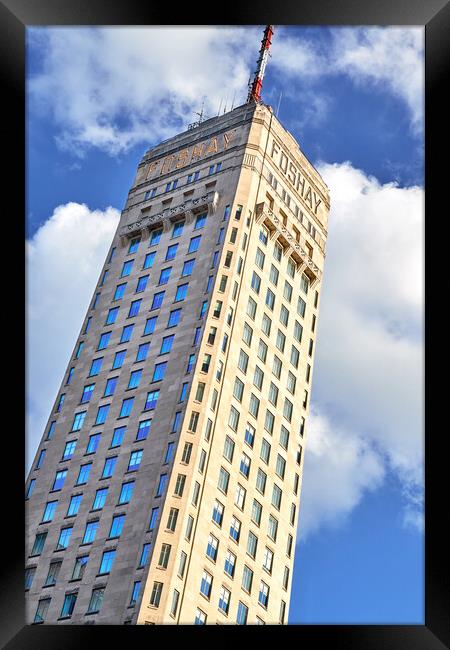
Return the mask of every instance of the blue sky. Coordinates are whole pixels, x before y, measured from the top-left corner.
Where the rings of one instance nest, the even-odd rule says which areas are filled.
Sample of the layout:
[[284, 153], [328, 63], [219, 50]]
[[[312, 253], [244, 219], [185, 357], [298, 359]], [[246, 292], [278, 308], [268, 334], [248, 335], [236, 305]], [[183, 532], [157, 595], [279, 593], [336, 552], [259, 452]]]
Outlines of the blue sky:
[[[423, 28], [341, 28], [275, 26], [272, 51], [264, 80], [263, 100], [279, 110], [278, 116], [330, 186], [332, 205], [319, 323], [308, 445], [306, 450], [299, 532], [289, 622], [294, 623], [423, 623], [423, 159]], [[28, 309], [27, 432], [28, 466], [43, 430], [141, 155], [149, 146], [186, 128], [204, 99], [206, 115], [216, 115], [221, 101], [237, 106], [245, 101], [249, 74], [254, 70], [263, 27], [211, 28], [33, 28], [27, 30], [27, 305]]]

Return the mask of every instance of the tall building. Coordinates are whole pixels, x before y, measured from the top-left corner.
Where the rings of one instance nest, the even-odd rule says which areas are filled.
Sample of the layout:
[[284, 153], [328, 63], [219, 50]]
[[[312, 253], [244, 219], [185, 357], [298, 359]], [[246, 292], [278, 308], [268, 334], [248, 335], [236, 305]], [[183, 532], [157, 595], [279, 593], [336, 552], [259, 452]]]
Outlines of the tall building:
[[286, 623], [289, 606], [312, 375], [329, 206], [327, 186], [267, 105], [251, 101], [227, 113], [204, 121], [148, 150], [140, 164], [27, 481], [27, 523], [26, 580], [28, 621], [38, 623], [101, 624]]

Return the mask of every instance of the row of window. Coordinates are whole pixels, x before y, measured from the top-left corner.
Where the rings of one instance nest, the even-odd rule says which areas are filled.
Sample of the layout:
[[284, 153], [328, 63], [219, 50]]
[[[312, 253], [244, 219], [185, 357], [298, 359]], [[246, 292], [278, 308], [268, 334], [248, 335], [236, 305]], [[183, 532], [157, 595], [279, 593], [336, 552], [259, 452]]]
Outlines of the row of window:
[[[148, 200], [160, 195], [168, 192], [177, 188], [179, 179], [175, 179], [168, 182], [164, 185], [159, 187], [157, 186], [150, 189], [146, 191], [144, 197], [144, 201]], [[222, 165], [222, 161], [217, 163], [209, 166], [206, 176], [210, 176], [221, 171]], [[203, 170], [198, 170], [198, 171], [188, 174], [186, 181], [186, 184], [190, 184], [196, 181], [200, 178], [200, 172]], [[162, 192], [158, 192], [161, 187]]]

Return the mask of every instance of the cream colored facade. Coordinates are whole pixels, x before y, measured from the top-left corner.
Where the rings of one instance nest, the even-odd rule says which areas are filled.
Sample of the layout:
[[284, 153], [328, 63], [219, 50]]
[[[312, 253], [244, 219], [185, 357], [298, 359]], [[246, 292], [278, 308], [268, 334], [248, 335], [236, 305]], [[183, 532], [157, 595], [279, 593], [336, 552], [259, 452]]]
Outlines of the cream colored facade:
[[[36, 483], [27, 505], [27, 569], [33, 573], [27, 597], [29, 622], [165, 624], [286, 623], [289, 608], [312, 377], [330, 197], [323, 180], [267, 106], [249, 103], [149, 149], [139, 166], [88, 313], [72, 357], [59, 395], [66, 394], [63, 409], [53, 409], [28, 480]], [[126, 314], [136, 296], [133, 288], [144, 273], [151, 273], [129, 343], [121, 345], [122, 326], [130, 322]], [[85, 384], [95, 380], [93, 395], [80, 431], [72, 424]], [[112, 306], [119, 305], [124, 318], [107, 327], [104, 321]], [[91, 506], [100, 486], [108, 486], [108, 495], [101, 510]], [[96, 454], [88, 454], [85, 442], [94, 432], [102, 432]], [[103, 384], [117, 374], [117, 388], [112, 399], [102, 395]], [[52, 522], [41, 521], [45, 504], [59, 499]], [[134, 480], [133, 499], [121, 503], [121, 485]], [[131, 392], [127, 373], [142, 368], [141, 384]], [[73, 528], [67, 548], [58, 548], [60, 531], [70, 524]], [[119, 513], [125, 521], [120, 535], [111, 536], [110, 523]], [[48, 570], [56, 558], [60, 563], [58, 579], [48, 588]], [[113, 344], [99, 354], [98, 339], [108, 328]], [[140, 424], [151, 419], [151, 434], [145, 438], [133, 437]], [[74, 494], [81, 494], [81, 505], [75, 517], [66, 515]], [[170, 355], [162, 355], [163, 336], [176, 332]], [[129, 459], [137, 448], [143, 457], [138, 471], [130, 471]], [[94, 379], [89, 379], [91, 362], [102, 354], [103, 366]], [[91, 461], [90, 479], [78, 487], [80, 467]], [[126, 347], [126, 359], [120, 371], [115, 371], [114, 353]], [[54, 491], [55, 470], [67, 469], [66, 483]], [[172, 330], [167, 324], [173, 308], [181, 308], [181, 321]], [[127, 429], [118, 448], [109, 441], [120, 424]], [[87, 559], [83, 575], [74, 579], [74, 564], [83, 554]], [[163, 381], [155, 380], [154, 365], [168, 358]], [[97, 424], [96, 408], [109, 403], [107, 422]], [[157, 313], [157, 325], [149, 337], [143, 330], [148, 317]], [[104, 477], [104, 463], [114, 454], [116, 465], [113, 476]], [[159, 389], [156, 409], [148, 410], [148, 390]], [[86, 542], [86, 525], [99, 523], [95, 540]], [[102, 569], [105, 550], [115, 553], [109, 572]], [[170, 263], [169, 281], [161, 288], [156, 279]], [[124, 417], [120, 404], [134, 394], [131, 412]], [[65, 463], [65, 446], [72, 438], [77, 445], [73, 454]], [[178, 290], [183, 281], [189, 284], [187, 298], [177, 302]], [[164, 303], [156, 310], [152, 302], [159, 290], [165, 289]], [[166, 247], [179, 242], [175, 258], [167, 263]], [[140, 350], [144, 341], [150, 341], [149, 355], [138, 364]], [[36, 552], [36, 533], [46, 531], [44, 548]], [[132, 258], [132, 272], [122, 280], [119, 269]], [[185, 261], [196, 258], [193, 272], [184, 279]], [[202, 236], [199, 250], [190, 254], [192, 237]], [[116, 285], [128, 281], [120, 302], [116, 298]], [[148, 251], [156, 251], [154, 266], [146, 268]], [[175, 224], [183, 223], [181, 237], [173, 239]], [[161, 232], [158, 246], [152, 248], [152, 232]], [[130, 254], [130, 242], [140, 240], [138, 253]], [[145, 544], [150, 550], [145, 564], [140, 561]], [[205, 227], [196, 231], [198, 218], [206, 217]], [[46, 451], [44, 473], [38, 458]], [[94, 591], [102, 596], [92, 606]], [[167, 480], [160, 494], [161, 475]]]

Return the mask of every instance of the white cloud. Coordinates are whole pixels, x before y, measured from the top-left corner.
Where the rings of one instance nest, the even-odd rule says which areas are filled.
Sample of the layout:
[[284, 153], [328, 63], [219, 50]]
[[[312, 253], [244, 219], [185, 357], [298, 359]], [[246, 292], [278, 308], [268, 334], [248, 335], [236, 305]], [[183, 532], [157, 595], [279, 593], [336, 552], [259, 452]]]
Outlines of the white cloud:
[[[27, 31], [29, 42], [39, 63], [39, 71], [33, 71], [28, 81], [29, 96], [34, 106], [52, 114], [59, 129], [57, 141], [60, 146], [81, 157], [93, 145], [115, 156], [135, 145], [171, 137], [196, 119], [193, 111], [199, 111], [204, 97], [206, 115], [217, 115], [221, 99], [229, 109], [234, 98], [235, 107], [246, 100], [248, 79], [254, 71], [262, 32], [262, 27], [124, 27], [120, 28], [34, 28]], [[420, 130], [423, 111], [423, 28], [336, 28], [331, 31], [331, 41], [320, 45], [290, 28], [275, 28], [270, 65], [281, 77], [294, 78], [303, 82], [298, 124], [323, 122], [328, 113], [331, 99], [322, 88], [319, 94], [313, 83], [330, 75], [345, 74], [357, 84], [377, 84], [380, 88], [401, 98], [409, 109], [414, 130]], [[292, 90], [287, 82], [284, 89], [286, 97]], [[317, 28], [317, 34], [327, 33], [324, 28]]]
[[[300, 517], [300, 529], [304, 535], [320, 526], [341, 521], [362, 497], [364, 491], [377, 485], [382, 475], [379, 464], [396, 475], [403, 489], [405, 525], [422, 526], [423, 514], [423, 294], [424, 290], [423, 215], [423, 190], [417, 187], [401, 188], [391, 184], [380, 185], [377, 180], [345, 163], [340, 165], [320, 164], [319, 169], [329, 187], [332, 199], [328, 243], [317, 335], [318, 339], [312, 396], [316, 417], [312, 418], [305, 459], [304, 489]], [[338, 465], [339, 481], [334, 478]]]
[[119, 219], [119, 211], [110, 207], [104, 211], [90, 210], [85, 204], [69, 203], [57, 207], [52, 215], [27, 243], [26, 256], [27, 301], [26, 305], [27, 333], [27, 469], [32, 459], [41, 437], [85, 314]]
[[[293, 26], [279, 30], [273, 42], [271, 63], [282, 75], [299, 80], [307, 87], [320, 79], [330, 76], [343, 74], [349, 77], [355, 84], [367, 86], [369, 84], [400, 98], [408, 108], [413, 132], [418, 135], [423, 132], [424, 82], [424, 29], [420, 27], [378, 27], [356, 28], [340, 27], [331, 30], [331, 42], [326, 44], [316, 39], [310, 41], [308, 35], [302, 38], [295, 34]], [[301, 93], [302, 103], [304, 90], [302, 87]], [[315, 117], [312, 111], [311, 118]]]

